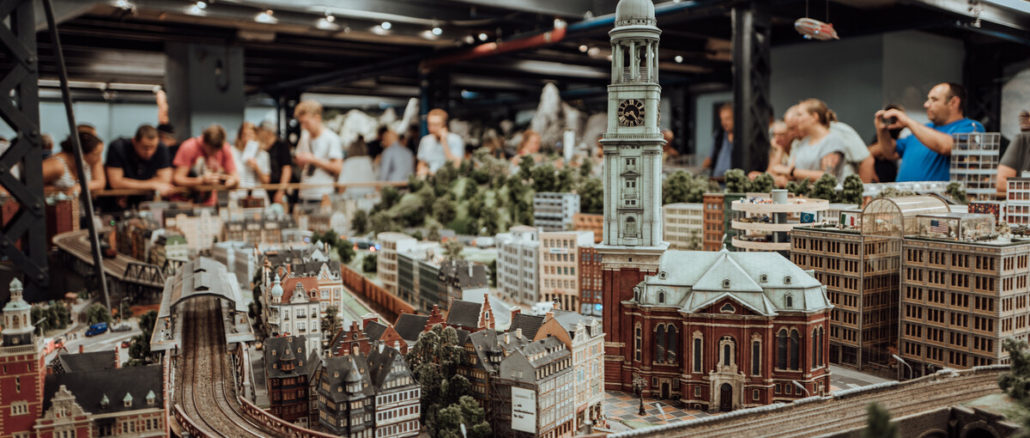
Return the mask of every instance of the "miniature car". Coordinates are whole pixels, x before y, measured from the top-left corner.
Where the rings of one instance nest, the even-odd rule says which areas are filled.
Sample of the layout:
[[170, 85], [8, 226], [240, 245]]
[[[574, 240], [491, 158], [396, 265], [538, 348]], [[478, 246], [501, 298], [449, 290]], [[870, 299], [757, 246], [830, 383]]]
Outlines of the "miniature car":
[[121, 343], [121, 347], [124, 348], [129, 348], [131, 344], [130, 341], [126, 340]]
[[88, 337], [102, 334], [108, 331], [108, 325], [105, 321], [91, 325], [84, 335]]
[[110, 329], [113, 332], [122, 332], [131, 331], [132, 329], [131, 325], [127, 323], [122, 323], [111, 326]]

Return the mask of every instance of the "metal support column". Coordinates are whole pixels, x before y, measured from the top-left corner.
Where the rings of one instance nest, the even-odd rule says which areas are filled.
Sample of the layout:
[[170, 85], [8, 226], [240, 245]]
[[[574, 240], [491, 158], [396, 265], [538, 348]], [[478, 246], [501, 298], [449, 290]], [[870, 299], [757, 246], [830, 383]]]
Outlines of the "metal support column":
[[963, 85], [966, 89], [965, 116], [981, 122], [987, 132], [1001, 132], [1001, 93], [1003, 73], [1002, 52], [1001, 47], [988, 45], [978, 45], [967, 42], [963, 70]]
[[770, 17], [765, 2], [755, 1], [748, 4], [736, 5], [732, 10], [733, 51], [734, 121], [733, 153], [731, 159], [732, 167], [750, 171], [755, 170], [764, 171], [767, 167], [770, 144], [768, 126], [772, 113], [770, 94], [770, 79], [771, 67], [770, 50], [771, 28]]
[[[0, 3], [0, 48], [13, 62], [13, 67], [0, 78], [0, 95], [5, 96], [0, 102], [0, 116], [17, 134], [10, 147], [0, 158], [0, 185], [10, 193], [19, 205], [17, 213], [0, 230], [0, 252], [24, 274], [29, 300], [42, 298], [41, 293], [49, 284], [49, 273], [47, 262], [46, 226], [43, 189], [41, 136], [39, 122], [38, 65], [34, 11], [34, 2], [30, 0], [8, 0]], [[20, 178], [15, 177], [10, 171], [20, 164]]]

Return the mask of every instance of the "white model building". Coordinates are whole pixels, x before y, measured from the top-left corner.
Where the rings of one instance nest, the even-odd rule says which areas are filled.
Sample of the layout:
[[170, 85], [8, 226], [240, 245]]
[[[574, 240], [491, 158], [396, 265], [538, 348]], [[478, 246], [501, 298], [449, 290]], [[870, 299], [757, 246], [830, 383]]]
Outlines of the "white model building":
[[993, 199], [996, 194], [996, 184], [997, 170], [1000, 158], [1000, 133], [964, 133], [953, 134], [954, 144], [951, 151], [950, 168], [950, 180], [964, 185], [968, 199]]
[[498, 253], [496, 265], [497, 273], [497, 288], [511, 298], [529, 303], [538, 301], [539, 284], [537, 280], [539, 273], [539, 229], [527, 226], [516, 226], [510, 228], [507, 233], [497, 234], [496, 239]]
[[569, 230], [573, 229], [574, 215], [580, 212], [580, 198], [578, 194], [572, 193], [541, 192], [535, 194], [533, 203], [534, 209], [534, 226], [546, 231], [558, 231]]
[[593, 231], [570, 231], [566, 232], [540, 232], [539, 271], [541, 300], [551, 302], [557, 302], [562, 310], [578, 311], [580, 307], [578, 261], [579, 248], [585, 246], [593, 246], [594, 236]]
[[771, 196], [749, 196], [733, 202], [731, 206], [734, 215], [731, 226], [736, 232], [732, 240], [734, 248], [749, 251], [778, 251], [785, 254], [790, 250], [790, 241], [789, 232], [796, 226], [803, 224], [813, 224], [821, 222], [823, 212], [829, 208], [829, 201], [820, 199], [796, 198], [788, 198], [788, 191], [781, 189], [772, 190]]
[[701, 250], [703, 238], [703, 203], [676, 203], [663, 205], [664, 240], [670, 243], [670, 249], [687, 250]]
[[391, 293], [397, 294], [398, 290], [398, 278], [397, 257], [398, 253], [405, 251], [414, 247], [418, 242], [418, 240], [404, 233], [392, 232], [385, 232], [377, 235], [377, 240], [380, 245], [380, 251], [377, 256], [377, 276], [382, 282], [385, 289]]

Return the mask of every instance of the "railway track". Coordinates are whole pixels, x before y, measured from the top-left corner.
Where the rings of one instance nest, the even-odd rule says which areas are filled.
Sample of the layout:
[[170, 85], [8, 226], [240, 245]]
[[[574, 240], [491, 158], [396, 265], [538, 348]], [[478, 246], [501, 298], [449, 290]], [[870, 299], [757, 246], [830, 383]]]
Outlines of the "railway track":
[[183, 309], [184, 339], [183, 354], [179, 361], [179, 375], [176, 402], [202, 435], [213, 437], [270, 437], [279, 436], [276, 431], [258, 422], [243, 412], [237, 401], [223, 337], [217, 299], [204, 297], [190, 300]]
[[809, 403], [763, 415], [752, 415], [726, 421], [715, 421], [687, 428], [664, 431], [655, 435], [666, 436], [680, 436], [686, 434], [710, 437], [786, 437], [819, 436], [860, 429], [866, 424], [866, 407], [874, 401], [890, 411], [892, 418], [898, 418], [924, 412], [930, 407], [950, 406], [1001, 391], [997, 387], [997, 373], [983, 373], [962, 375], [883, 391], [872, 391], [826, 401]]

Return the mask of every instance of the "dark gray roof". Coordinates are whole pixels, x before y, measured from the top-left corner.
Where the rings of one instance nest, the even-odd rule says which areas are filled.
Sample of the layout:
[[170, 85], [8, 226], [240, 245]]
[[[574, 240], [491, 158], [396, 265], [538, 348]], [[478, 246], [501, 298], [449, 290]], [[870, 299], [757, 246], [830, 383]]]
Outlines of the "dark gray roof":
[[379, 343], [370, 350], [367, 360], [370, 375], [370, 379], [375, 388], [382, 389], [384, 383], [393, 380], [411, 375], [409, 368], [403, 355], [395, 349]]
[[[312, 369], [315, 364], [308, 360], [309, 355], [306, 346], [306, 339], [300, 336], [270, 338], [265, 341], [264, 348], [265, 368], [267, 377], [277, 379], [281, 378], [296, 377], [303, 375], [310, 375]], [[272, 366], [285, 362], [296, 362], [294, 370], [283, 371], [281, 366]]]
[[[444, 262], [440, 268], [440, 278], [445, 281], [461, 289], [469, 289], [489, 286], [488, 276], [484, 265], [465, 260], [450, 259]], [[470, 265], [472, 269], [470, 273]]]
[[293, 271], [296, 276], [317, 276], [323, 265], [326, 265], [330, 273], [338, 277], [341, 273], [340, 263], [332, 261], [309, 261], [311, 262], [293, 263]]
[[365, 335], [369, 338], [370, 341], [374, 341], [379, 340], [388, 327], [385, 325], [376, 321], [371, 321], [365, 326], [364, 331]]
[[418, 337], [424, 330], [429, 317], [427, 315], [405, 314], [401, 314], [396, 321], [394, 328], [401, 338], [409, 342], [413, 342], [417, 341]]
[[[163, 367], [158, 364], [153, 365], [88, 371], [69, 372], [62, 374], [53, 374], [46, 376], [44, 391], [44, 411], [51, 407], [52, 399], [62, 384], [74, 395], [78, 404], [86, 411], [98, 415], [108, 413], [154, 408], [163, 408]], [[146, 396], [152, 391], [155, 398], [153, 405], [147, 405]], [[129, 407], [125, 405], [126, 393], [132, 397]], [[109, 399], [105, 407], [101, 402], [105, 396]]]
[[[346, 356], [333, 357], [325, 360], [321, 380], [329, 385], [328, 396], [335, 402], [339, 403], [348, 400], [370, 396], [374, 393], [369, 376], [367, 361], [363, 355], [344, 355]], [[346, 381], [348, 376], [357, 376], [362, 382], [362, 390], [354, 395], [347, 392]], [[343, 390], [338, 390], [341, 386]]]
[[519, 313], [513, 317], [508, 331], [514, 332], [517, 329], [521, 329], [523, 336], [529, 339], [534, 339], [544, 320], [543, 316], [530, 315]]
[[105, 351], [73, 354], [62, 352], [49, 363], [55, 373], [86, 372], [114, 369], [116, 360], [115, 355], [113, 350]]
[[471, 328], [477, 328], [478, 326], [480, 313], [482, 308], [482, 304], [463, 300], [455, 300], [451, 305], [450, 309], [447, 316], [447, 324], [451, 326]]

